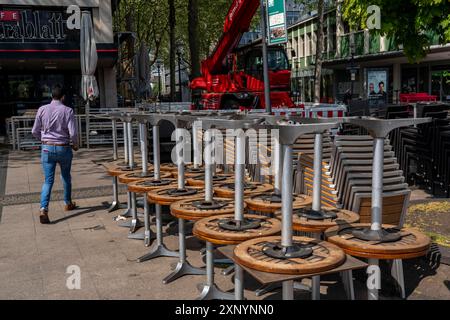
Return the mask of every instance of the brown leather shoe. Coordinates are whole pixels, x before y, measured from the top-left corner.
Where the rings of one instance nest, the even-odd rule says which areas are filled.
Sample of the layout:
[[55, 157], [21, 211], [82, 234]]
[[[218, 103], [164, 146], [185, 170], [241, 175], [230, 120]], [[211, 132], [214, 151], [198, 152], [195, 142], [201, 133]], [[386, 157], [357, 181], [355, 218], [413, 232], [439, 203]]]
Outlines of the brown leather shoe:
[[50, 224], [50, 220], [48, 216], [48, 211], [43, 209], [41, 209], [40, 212], [40, 217], [39, 215], [40, 221], [40, 223], [43, 224]]
[[75, 202], [73, 202], [67, 205], [65, 205], [65, 211], [71, 211], [76, 209], [77, 207]]

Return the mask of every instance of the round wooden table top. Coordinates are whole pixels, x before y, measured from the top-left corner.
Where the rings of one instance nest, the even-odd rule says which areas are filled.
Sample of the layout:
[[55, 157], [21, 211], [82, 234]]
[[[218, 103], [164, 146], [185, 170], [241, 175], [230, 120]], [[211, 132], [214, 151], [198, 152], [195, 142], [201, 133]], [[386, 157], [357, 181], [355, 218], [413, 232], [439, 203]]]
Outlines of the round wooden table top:
[[170, 207], [171, 213], [175, 217], [191, 221], [196, 221], [208, 217], [218, 215], [222, 215], [227, 214], [234, 213], [235, 208], [235, 204], [233, 199], [221, 198], [213, 198], [213, 200], [221, 204], [222, 208], [212, 209], [202, 209], [195, 206], [195, 203], [199, 203], [204, 202], [204, 197], [197, 197], [189, 199], [183, 200], [172, 203]]
[[[325, 232], [329, 228], [336, 226], [346, 225], [358, 222], [360, 218], [358, 214], [354, 212], [342, 209], [338, 209], [330, 207], [322, 207], [323, 212], [331, 212], [336, 214], [338, 218], [334, 219], [315, 220], [299, 216], [297, 212], [294, 209], [293, 216], [293, 230], [304, 232], [321, 233]], [[282, 215], [280, 210], [276, 213], [276, 217], [281, 220]]]
[[147, 193], [153, 190], [168, 186], [176, 187], [176, 185], [177, 181], [175, 179], [171, 178], [161, 178], [158, 182], [160, 183], [155, 183], [155, 180], [152, 178], [148, 179], [144, 179], [138, 180], [128, 184], [128, 189], [130, 192], [139, 193]]
[[[255, 195], [245, 199], [247, 205], [249, 210], [251, 210], [266, 213], [273, 213], [281, 209], [283, 203], [279, 202], [275, 202], [270, 200], [272, 194], [268, 193], [267, 194]], [[303, 208], [312, 204], [312, 197], [305, 195], [299, 195], [293, 194], [293, 210]]]
[[175, 164], [171, 163], [162, 163], [164, 164], [160, 164], [160, 171], [177, 172], [178, 170], [178, 168]]
[[272, 273], [283, 274], [298, 275], [316, 273], [322, 272], [336, 268], [345, 262], [346, 256], [343, 250], [337, 246], [328, 242], [313, 239], [305, 237], [293, 237], [293, 245], [306, 246], [312, 249], [312, 255], [305, 258], [294, 258], [282, 259], [270, 257], [264, 253], [264, 249], [267, 244], [281, 244], [281, 236], [273, 236], [250, 240], [237, 245], [234, 251], [236, 262], [246, 267], [260, 271]]
[[[196, 169], [192, 167], [186, 166], [184, 174], [185, 176], [185, 178], [192, 178], [196, 177], [200, 175], [204, 175], [205, 173], [204, 169], [203, 167]], [[178, 170], [174, 172], [172, 172], [172, 173], [175, 179], [176, 178], [178, 177]], [[222, 169], [217, 168], [215, 171], [216, 174], [222, 173]]]
[[[133, 171], [142, 171], [142, 160], [138, 159], [134, 161], [134, 167], [131, 171], [128, 164], [124, 163], [124, 159], [120, 160], [119, 160], [105, 164], [103, 164], [106, 170], [107, 170], [107, 174], [111, 176], [119, 176], [125, 173], [129, 173]], [[152, 170], [153, 168], [153, 164], [149, 163], [148, 166], [148, 170]]]
[[[122, 183], [127, 184], [136, 181], [144, 179], [153, 179], [154, 175], [154, 171], [153, 170], [149, 170], [147, 174], [148, 175], [143, 175], [142, 171], [135, 171], [128, 173], [126, 173], [118, 177], [119, 182]], [[172, 174], [169, 172], [160, 172], [160, 176], [162, 179], [165, 178], [171, 178]]]
[[229, 220], [234, 219], [234, 214], [229, 214], [227, 215], [213, 216], [197, 221], [194, 226], [193, 233], [199, 239], [219, 245], [235, 245], [251, 239], [276, 235], [281, 232], [281, 225], [280, 221], [276, 219], [258, 215], [245, 215], [245, 218], [260, 222], [260, 227], [253, 229], [238, 231], [228, 230], [221, 228], [219, 224], [223, 221], [229, 219]]
[[151, 191], [147, 193], [147, 198], [149, 202], [161, 205], [170, 205], [175, 202], [188, 199], [196, 198], [204, 196], [204, 188], [198, 187], [186, 187], [185, 190], [192, 192], [191, 194], [183, 195], [170, 194], [172, 191], [177, 190], [177, 185], [173, 186], [169, 186], [156, 189]]
[[[120, 158], [116, 160], [114, 160], [112, 159], [103, 161], [102, 164], [106, 165], [117, 166], [127, 166], [128, 164], [128, 163], [124, 158]], [[134, 161], [135, 165], [139, 165], [142, 163], [142, 159], [139, 157], [135, 157]]]
[[[244, 196], [248, 196], [265, 193], [269, 192], [273, 190], [273, 186], [270, 184], [266, 184], [255, 182], [246, 182], [246, 186], [244, 188]], [[234, 183], [225, 183], [214, 187], [215, 194], [219, 197], [228, 198], [235, 198], [235, 187]]]
[[137, 166], [132, 169], [127, 166], [121, 166], [114, 165], [110, 166], [106, 166], [107, 174], [114, 177], [118, 177], [122, 175], [127, 173], [131, 173], [137, 171], [141, 171], [142, 173], [142, 167], [138, 166]]
[[400, 231], [402, 237], [399, 241], [382, 243], [374, 241], [366, 241], [355, 238], [352, 234], [353, 230], [364, 228], [370, 228], [370, 224], [351, 224], [353, 225], [336, 226], [326, 230], [325, 235], [328, 241], [337, 245], [350, 255], [359, 257], [390, 260], [391, 259], [407, 259], [414, 258], [426, 255], [429, 249], [431, 242], [430, 238], [422, 233], [414, 229], [406, 228], [399, 229], [391, 225], [382, 225], [387, 231], [395, 232]]
[[[233, 183], [234, 179], [234, 174], [228, 174], [230, 173], [225, 174], [221, 173], [223, 174], [217, 174], [213, 176], [213, 184], [217, 185], [220, 184], [229, 183]], [[202, 187], [205, 186], [205, 174], [201, 174], [196, 176], [187, 178], [185, 183], [191, 186], [198, 186]]]

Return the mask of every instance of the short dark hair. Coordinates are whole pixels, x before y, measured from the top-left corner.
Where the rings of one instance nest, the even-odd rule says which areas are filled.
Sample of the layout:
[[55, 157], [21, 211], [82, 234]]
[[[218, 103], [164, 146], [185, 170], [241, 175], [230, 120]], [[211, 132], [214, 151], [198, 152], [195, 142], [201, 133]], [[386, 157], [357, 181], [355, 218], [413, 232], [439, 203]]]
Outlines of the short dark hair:
[[52, 98], [56, 100], [60, 100], [64, 97], [65, 93], [63, 87], [59, 85], [55, 85], [52, 89]]
[[382, 83], [383, 87], [385, 84], [382, 80], [380, 83], [379, 81], [379, 87]]

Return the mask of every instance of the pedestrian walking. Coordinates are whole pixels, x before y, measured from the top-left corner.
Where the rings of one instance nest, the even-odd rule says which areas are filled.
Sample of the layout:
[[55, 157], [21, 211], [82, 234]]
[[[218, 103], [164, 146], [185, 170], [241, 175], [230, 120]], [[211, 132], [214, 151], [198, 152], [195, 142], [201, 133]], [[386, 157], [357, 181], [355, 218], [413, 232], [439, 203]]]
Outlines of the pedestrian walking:
[[78, 134], [75, 120], [74, 111], [70, 108], [64, 105], [64, 100], [65, 96], [63, 88], [57, 84], [52, 90], [52, 100], [50, 104], [43, 106], [38, 110], [32, 132], [33, 136], [41, 141], [41, 159], [42, 167], [45, 178], [42, 188], [39, 217], [42, 224], [49, 224], [50, 220], [48, 214], [52, 188], [54, 183], [55, 169], [58, 164], [61, 170], [61, 176], [64, 188], [65, 211], [70, 211], [76, 209], [76, 204], [71, 200], [72, 192], [71, 169], [73, 156], [73, 152], [78, 150], [77, 138]]

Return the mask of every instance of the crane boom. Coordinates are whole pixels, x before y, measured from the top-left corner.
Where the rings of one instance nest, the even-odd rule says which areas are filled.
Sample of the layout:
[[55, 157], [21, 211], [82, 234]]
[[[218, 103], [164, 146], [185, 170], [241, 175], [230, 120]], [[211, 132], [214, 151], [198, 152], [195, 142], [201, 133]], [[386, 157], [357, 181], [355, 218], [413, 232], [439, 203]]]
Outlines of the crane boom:
[[212, 54], [207, 59], [202, 62], [202, 69], [203, 75], [219, 73], [222, 68], [222, 64], [224, 60], [236, 47], [239, 43], [244, 33], [248, 31], [253, 17], [255, 14], [260, 4], [260, 0], [234, 0], [232, 5], [229, 10], [225, 20], [223, 34]]
[[[260, 5], [260, 0], [234, 0], [226, 16], [223, 29], [223, 33], [215, 48], [209, 57], [201, 62], [201, 76], [191, 79], [190, 86], [192, 90], [193, 108], [214, 109], [265, 108], [264, 81], [262, 74], [262, 63], [263, 57], [261, 47], [251, 45], [240, 48], [238, 46], [244, 33], [248, 31], [252, 20]], [[270, 96], [271, 104], [273, 108], [286, 107], [290, 108], [295, 105], [290, 97], [290, 82], [291, 72], [285, 50], [282, 46], [274, 46], [269, 49], [269, 58], [265, 60], [271, 62], [269, 69]]]

